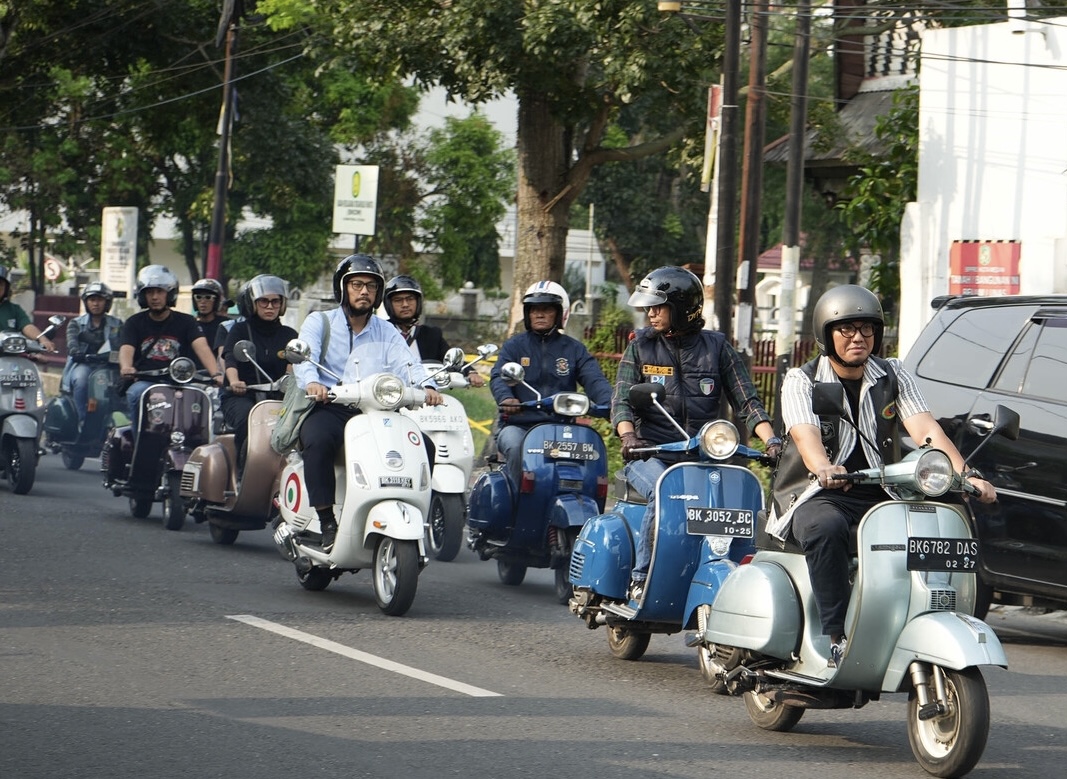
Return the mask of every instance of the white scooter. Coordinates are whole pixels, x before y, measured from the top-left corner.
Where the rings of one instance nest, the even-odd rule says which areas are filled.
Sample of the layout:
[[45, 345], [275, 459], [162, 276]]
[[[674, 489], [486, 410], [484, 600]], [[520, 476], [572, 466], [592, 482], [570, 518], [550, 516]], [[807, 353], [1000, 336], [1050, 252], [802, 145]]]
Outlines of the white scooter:
[[[436, 454], [431, 483], [432, 495], [426, 531], [426, 546], [428, 553], [438, 561], [446, 562], [454, 560], [462, 545], [466, 518], [466, 498], [474, 463], [474, 446], [466, 410], [461, 402], [445, 391], [442, 404], [434, 407], [424, 406], [414, 410], [402, 409], [402, 413], [414, 420], [435, 444]], [[463, 366], [464, 351], [458, 348], [449, 349], [442, 363], [424, 362], [425, 369], [441, 390], [460, 389], [470, 385], [463, 369], [494, 355], [499, 348], [493, 344], [485, 344], [477, 348], [478, 356]]]
[[[950, 491], [977, 491], [955, 473], [947, 454], [927, 446], [910, 453], [900, 462], [836, 477], [858, 484], [878, 484], [895, 490], [901, 498], [876, 504], [860, 522], [856, 535], [858, 561], [845, 623], [848, 644], [837, 667], [828, 667], [829, 643], [821, 628], [804, 553], [778, 544], [765, 544], [749, 564], [739, 566], [725, 579], [712, 603], [698, 607], [699, 632], [686, 640], [703, 654], [701, 666], [716, 692], [743, 696], [748, 714], [757, 726], [772, 731], [790, 731], [808, 708], [858, 708], [886, 693], [907, 692], [908, 737], [915, 758], [926, 772], [939, 777], [960, 777], [975, 767], [985, 748], [990, 720], [989, 700], [980, 665], [1007, 666], [1004, 650], [992, 628], [974, 616], [978, 546], [965, 507], [935, 500]], [[847, 425], [841, 384], [815, 384], [812, 407], [827, 425], [837, 416]], [[985, 442], [995, 433], [1010, 438], [1018, 435], [1019, 415], [1000, 405]]]
[[[428, 563], [424, 545], [424, 526], [431, 499], [429, 460], [421, 431], [413, 421], [397, 412], [401, 408], [413, 408], [425, 403], [425, 392], [392, 374], [378, 373], [363, 378], [358, 375], [345, 381], [315, 362], [318, 369], [339, 381], [329, 392], [330, 401], [358, 408], [360, 412], [345, 423], [344, 443], [336, 462], [335, 514], [338, 525], [336, 541], [330, 553], [321, 550], [321, 531], [315, 509], [308, 503], [303, 460], [298, 450], [290, 451], [280, 479], [279, 516], [274, 523], [274, 539], [284, 557], [294, 562], [300, 584], [307, 590], [320, 591], [344, 573], [371, 567], [376, 602], [384, 614], [402, 616], [414, 602], [420, 570]], [[295, 339], [286, 346], [286, 358], [293, 363], [309, 361], [309, 344]]]

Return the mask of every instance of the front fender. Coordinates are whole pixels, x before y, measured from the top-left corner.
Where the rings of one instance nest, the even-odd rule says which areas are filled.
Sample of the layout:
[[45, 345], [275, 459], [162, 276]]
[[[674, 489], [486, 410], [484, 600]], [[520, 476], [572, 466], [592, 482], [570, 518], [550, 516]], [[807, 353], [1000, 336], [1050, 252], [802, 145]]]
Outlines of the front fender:
[[954, 612], [928, 612], [920, 615], [906, 624], [897, 641], [884, 678], [882, 691], [899, 690], [907, 677], [908, 666], [914, 661], [922, 661], [956, 670], [974, 666], [989, 665], [1008, 667], [1003, 647], [995, 633], [987, 624], [971, 616]]
[[32, 439], [36, 440], [39, 429], [39, 420], [31, 414], [17, 413], [8, 416], [3, 419], [2, 429], [0, 432], [3, 436], [12, 436], [18, 438]]
[[468, 482], [468, 476], [460, 467], [450, 464], [436, 464], [433, 469], [431, 480], [431, 487], [433, 492], [448, 494], [465, 494]]
[[372, 549], [368, 542], [374, 536], [383, 535], [400, 540], [420, 540], [420, 555], [424, 553], [421, 543], [424, 537], [424, 526], [425, 518], [419, 508], [412, 504], [398, 500], [384, 500], [376, 503], [370, 508], [364, 527], [364, 545]]
[[715, 599], [725, 579], [738, 565], [731, 560], [720, 558], [706, 561], [702, 563], [691, 581], [684, 611], [683, 628], [691, 628], [696, 626], [695, 611], [701, 605], [711, 605]]
[[165, 458], [165, 471], [182, 471], [192, 455], [192, 451], [187, 449], [168, 449]]
[[586, 495], [571, 493], [556, 495], [554, 503], [550, 510], [550, 525], [563, 528], [582, 528], [587, 521], [601, 512], [595, 499]]

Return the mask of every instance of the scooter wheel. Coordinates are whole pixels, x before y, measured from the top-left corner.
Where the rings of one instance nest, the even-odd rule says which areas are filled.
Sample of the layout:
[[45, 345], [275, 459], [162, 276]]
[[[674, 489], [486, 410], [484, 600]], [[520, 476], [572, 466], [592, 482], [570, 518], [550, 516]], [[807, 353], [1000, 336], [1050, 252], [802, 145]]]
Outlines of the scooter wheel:
[[79, 470], [84, 462], [84, 456], [73, 454], [67, 451], [62, 451], [61, 456], [64, 467], [69, 470]]
[[497, 560], [498, 576], [503, 584], [510, 586], [518, 586], [523, 582], [527, 571], [527, 566], [502, 560]]
[[212, 539], [216, 544], [225, 545], [232, 545], [238, 537], [240, 531], [232, 528], [224, 528], [214, 524], [209, 524], [209, 532]]
[[651, 637], [651, 633], [634, 631], [623, 627], [609, 626], [607, 633], [609, 648], [613, 656], [621, 660], [634, 661], [639, 660], [645, 653], [649, 645]]
[[2, 469], [6, 470], [14, 494], [27, 494], [34, 484], [37, 462], [36, 443], [32, 440], [9, 437], [5, 440]]
[[[990, 722], [990, 709], [987, 689], [980, 671], [974, 667], [961, 670], [942, 669], [945, 679], [945, 711], [924, 719], [920, 718], [918, 699], [913, 690], [908, 703], [908, 737], [914, 756], [924, 770], [936, 777], [956, 777], [965, 775], [977, 764], [986, 746]], [[931, 697], [937, 697], [932, 678], [929, 684]]]
[[312, 567], [306, 573], [297, 572], [298, 580], [303, 588], [310, 591], [322, 591], [332, 582], [334, 578], [327, 569]]
[[743, 696], [747, 712], [754, 724], [765, 730], [780, 732], [786, 732], [792, 729], [801, 719], [805, 710], [799, 707], [779, 703], [756, 692], [746, 692]]

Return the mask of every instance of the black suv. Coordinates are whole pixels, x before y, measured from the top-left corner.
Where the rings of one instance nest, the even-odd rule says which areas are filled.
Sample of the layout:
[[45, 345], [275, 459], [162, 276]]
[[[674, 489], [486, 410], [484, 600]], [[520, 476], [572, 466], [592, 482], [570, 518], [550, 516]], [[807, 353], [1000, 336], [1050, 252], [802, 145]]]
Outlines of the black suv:
[[980, 574], [984, 597], [1007, 603], [1067, 608], [1067, 295], [992, 297], [939, 297], [932, 302], [936, 312], [903, 361], [918, 381], [930, 409], [965, 457], [985, 435], [983, 420], [991, 420], [995, 405], [1004, 404], [1021, 415], [1018, 441], [995, 436], [971, 463], [997, 488], [998, 502], [987, 506], [973, 501], [980, 547]]

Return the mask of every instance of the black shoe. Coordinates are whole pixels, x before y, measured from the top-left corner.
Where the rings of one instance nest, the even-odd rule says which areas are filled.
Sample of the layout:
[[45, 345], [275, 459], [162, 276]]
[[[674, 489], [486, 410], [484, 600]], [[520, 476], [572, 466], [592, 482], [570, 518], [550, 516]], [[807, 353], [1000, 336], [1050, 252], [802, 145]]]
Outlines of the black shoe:
[[334, 546], [338, 529], [336, 522], [331, 523], [322, 523], [321, 546], [323, 552], [330, 553]]

